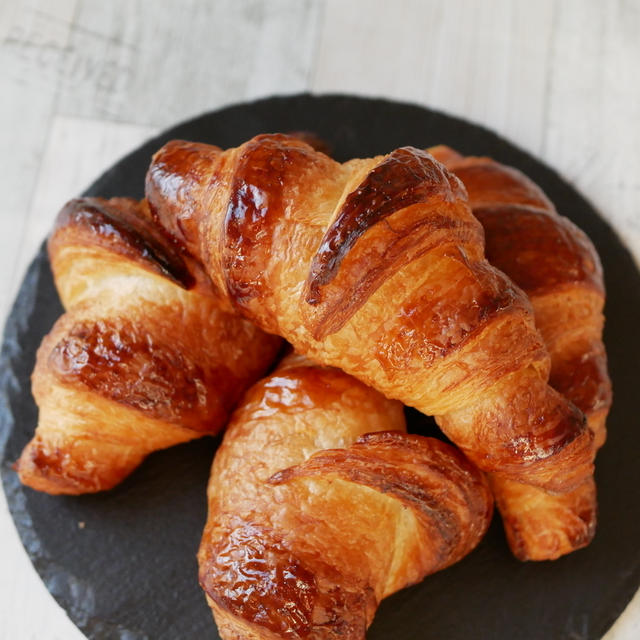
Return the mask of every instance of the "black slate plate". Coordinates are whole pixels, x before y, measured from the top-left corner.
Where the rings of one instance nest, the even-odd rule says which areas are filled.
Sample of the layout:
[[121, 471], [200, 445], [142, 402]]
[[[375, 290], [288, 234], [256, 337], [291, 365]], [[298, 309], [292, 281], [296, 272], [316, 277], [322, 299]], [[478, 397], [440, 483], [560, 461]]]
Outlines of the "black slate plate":
[[[466, 153], [485, 154], [522, 169], [544, 188], [561, 212], [582, 227], [594, 241], [603, 260], [608, 291], [606, 339], [616, 400], [609, 420], [610, 437], [598, 460], [597, 476], [600, 492], [600, 526], [592, 546], [553, 563], [520, 564], [508, 553], [498, 517], [478, 549], [461, 563], [383, 602], [368, 636], [370, 640], [460, 639], [477, 638], [534, 639], [601, 638], [633, 595], [640, 581], [640, 466], [637, 461], [640, 439], [636, 414], [636, 367], [640, 359], [640, 276], [628, 251], [589, 204], [550, 169], [484, 128], [420, 107], [386, 101], [337, 96], [300, 96], [269, 99], [228, 108], [186, 122], [153, 139], [112, 167], [87, 190], [87, 195], [142, 197], [144, 176], [151, 154], [167, 140], [180, 137], [231, 147], [260, 132], [303, 130], [315, 132], [329, 143], [337, 160], [379, 154], [408, 143], [423, 148], [443, 141]], [[38, 344], [61, 311], [45, 254], [42, 249], [31, 265], [6, 326], [0, 372], [0, 450], [2, 478], [13, 518], [29, 555], [52, 594], [90, 639], [165, 640], [218, 637], [198, 584], [195, 554], [206, 515], [205, 490], [209, 466], [217, 441], [207, 439], [154, 454], [124, 484], [109, 493], [76, 498], [44, 496], [21, 486], [10, 466], [31, 436], [38, 415], [30, 394], [29, 378]], [[414, 412], [409, 412], [411, 427], [419, 431], [434, 431], [434, 425]]]

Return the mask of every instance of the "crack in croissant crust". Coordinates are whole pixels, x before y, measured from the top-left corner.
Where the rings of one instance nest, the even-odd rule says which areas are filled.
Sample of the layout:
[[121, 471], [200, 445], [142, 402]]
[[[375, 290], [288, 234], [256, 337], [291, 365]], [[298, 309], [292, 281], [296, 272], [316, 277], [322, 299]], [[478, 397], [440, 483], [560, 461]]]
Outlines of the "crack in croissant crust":
[[16, 466], [22, 483], [49, 493], [86, 493], [110, 488], [126, 477], [152, 451], [219, 431], [244, 389], [263, 373], [276, 354], [280, 340], [265, 335], [249, 323], [223, 311], [212, 284], [191, 256], [181, 254], [152, 219], [145, 203], [127, 199], [85, 198], [69, 202], [58, 215], [48, 247], [56, 284], [66, 311], [42, 342], [32, 378], [33, 393], [40, 410], [36, 437], [27, 445]]
[[548, 386], [549, 356], [534, 325], [530, 302], [521, 290], [485, 260], [482, 227], [470, 212], [463, 184], [427, 153], [406, 147], [386, 156], [338, 163], [298, 140], [282, 135], [263, 135], [227, 152], [199, 143], [172, 141], [155, 154], [147, 176], [146, 194], [155, 217], [185, 252], [200, 259], [215, 285], [233, 306], [263, 329], [286, 337], [298, 350], [323, 363], [337, 366], [388, 395], [431, 415], [436, 415], [444, 431], [482, 470], [503, 472], [516, 480], [563, 492], [573, 489], [592, 474], [593, 442], [582, 413]]
[[[456, 215], [446, 210], [463, 197], [460, 183], [426, 158], [424, 152], [407, 147], [392, 152], [370, 171], [356, 188], [346, 196], [332, 224], [326, 232], [312, 261], [305, 287], [304, 300], [315, 307], [313, 321], [309, 323], [315, 338], [320, 339], [340, 329], [346, 322], [392, 272], [431, 250], [452, 245], [452, 237], [460, 246], [481, 243], [479, 226], [470, 218]], [[377, 224], [375, 242], [358, 243], [359, 239]], [[353, 264], [340, 269], [345, 260]], [[387, 218], [395, 214], [392, 224]]]
[[[453, 447], [431, 438], [405, 434], [402, 407], [336, 369], [322, 368], [296, 355], [288, 357], [271, 377], [254, 386], [234, 414], [213, 465], [209, 488], [209, 515], [199, 553], [200, 578], [223, 638], [363, 638], [381, 599], [457, 561], [472, 550], [484, 534], [492, 516], [492, 500], [484, 476]], [[289, 410], [272, 410], [282, 404]]]
[[[606, 436], [605, 421], [611, 402], [611, 385], [607, 370], [606, 352], [602, 341], [604, 290], [602, 270], [596, 250], [586, 235], [570, 221], [559, 215], [541, 189], [519, 171], [486, 158], [464, 157], [447, 147], [441, 146], [430, 150], [465, 183], [473, 211], [485, 229], [487, 257], [527, 293], [533, 305], [537, 327], [543, 336], [551, 357], [550, 384], [583, 411], [595, 438], [596, 448], [603, 444]], [[497, 473], [490, 480], [504, 522], [508, 540], [513, 551], [521, 559], [552, 559], [587, 545], [596, 531], [596, 490], [593, 478], [589, 477], [569, 493], [555, 494], [523, 484]]]
[[171, 246], [161, 234], [161, 229], [155, 225], [147, 214], [146, 208], [137, 201], [127, 198], [114, 198], [108, 201], [97, 198], [71, 199], [60, 211], [55, 221], [53, 230], [48, 242], [48, 249], [50, 258], [65, 250], [68, 245], [75, 247], [79, 244], [89, 247], [99, 247], [108, 252], [134, 262], [139, 266], [166, 277], [185, 289], [193, 287], [194, 279], [189, 267], [180, 255]]

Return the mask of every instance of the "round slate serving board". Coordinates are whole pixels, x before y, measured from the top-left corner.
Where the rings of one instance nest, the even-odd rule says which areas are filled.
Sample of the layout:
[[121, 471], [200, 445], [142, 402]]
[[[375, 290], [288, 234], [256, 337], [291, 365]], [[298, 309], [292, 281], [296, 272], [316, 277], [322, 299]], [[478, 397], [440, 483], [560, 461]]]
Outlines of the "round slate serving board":
[[[393, 640], [490, 638], [521, 639], [600, 638], [625, 607], [640, 583], [640, 468], [636, 457], [640, 446], [636, 402], [637, 364], [640, 360], [640, 276], [629, 253], [589, 204], [550, 169], [486, 129], [421, 107], [380, 100], [349, 97], [300, 95], [266, 100], [230, 107], [181, 124], [143, 145], [103, 174], [85, 193], [98, 196], [143, 196], [144, 175], [153, 151], [172, 138], [192, 139], [229, 148], [261, 132], [310, 130], [327, 142], [337, 160], [381, 154], [408, 143], [421, 148], [444, 142], [465, 153], [488, 155], [519, 168], [541, 185], [559, 209], [587, 232], [598, 248], [604, 267], [608, 292], [606, 338], [614, 389], [614, 405], [608, 422], [609, 438], [597, 461], [600, 510], [599, 531], [590, 547], [555, 562], [525, 565], [511, 558], [497, 516], [481, 546], [462, 562], [383, 602], [367, 637], [371, 640]], [[205, 487], [217, 440], [205, 439], [153, 454], [130, 478], [111, 492], [83, 497], [51, 497], [22, 487], [10, 466], [32, 435], [38, 417], [28, 382], [39, 342], [62, 311], [43, 249], [31, 265], [7, 323], [0, 365], [0, 452], [2, 477], [10, 509], [27, 552], [52, 594], [90, 639], [165, 640], [219, 637], [198, 584], [195, 556], [206, 515]], [[412, 431], [434, 432], [434, 424], [415, 412], [408, 412]]]

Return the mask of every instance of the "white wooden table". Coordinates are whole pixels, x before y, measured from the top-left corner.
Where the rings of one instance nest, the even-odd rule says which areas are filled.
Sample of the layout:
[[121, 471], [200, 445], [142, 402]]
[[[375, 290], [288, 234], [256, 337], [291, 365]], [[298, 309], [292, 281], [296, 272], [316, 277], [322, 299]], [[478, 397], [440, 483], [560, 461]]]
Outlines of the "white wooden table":
[[[151, 135], [176, 122], [223, 105], [256, 97], [303, 91], [356, 93], [414, 101], [483, 123], [547, 162], [585, 194], [620, 233], [637, 258], [640, 254], [640, 76], [640, 3], [636, 0], [439, 1], [401, 0], [139, 0], [0, 0], [0, 194], [0, 318], [4, 318], [28, 264], [48, 230], [60, 205], [83, 189], [102, 170]], [[23, 551], [0, 491], [0, 640], [72, 640], [83, 638], [45, 589]], [[640, 595], [636, 597], [607, 636], [608, 640], [640, 638]]]

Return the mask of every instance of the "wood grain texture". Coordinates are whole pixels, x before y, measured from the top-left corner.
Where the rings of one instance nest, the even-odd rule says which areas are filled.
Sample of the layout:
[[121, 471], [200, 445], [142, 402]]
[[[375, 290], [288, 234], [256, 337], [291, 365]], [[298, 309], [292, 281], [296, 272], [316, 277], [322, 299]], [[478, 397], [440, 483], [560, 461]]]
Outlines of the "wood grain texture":
[[[62, 202], [75, 195], [109, 164], [159, 129], [203, 111], [245, 99], [274, 93], [343, 91], [419, 102], [488, 126], [549, 163], [574, 184], [616, 228], [638, 259], [640, 255], [640, 155], [636, 152], [640, 133], [640, 89], [636, 79], [640, 56], [640, 4], [634, 0], [542, 0], [538, 2], [403, 0], [393, 3], [382, 0], [263, 0], [115, 1], [83, 0], [6, 0], [0, 5], [0, 138], [8, 152], [0, 156], [0, 182], [4, 188], [0, 208], [0, 310], [3, 320], [28, 262]], [[82, 637], [47, 593], [23, 551], [1, 495], [0, 508], [0, 638], [74, 640]], [[638, 595], [608, 635], [606, 640], [630, 640], [640, 635], [640, 599]]]

